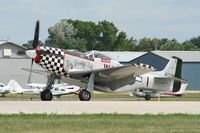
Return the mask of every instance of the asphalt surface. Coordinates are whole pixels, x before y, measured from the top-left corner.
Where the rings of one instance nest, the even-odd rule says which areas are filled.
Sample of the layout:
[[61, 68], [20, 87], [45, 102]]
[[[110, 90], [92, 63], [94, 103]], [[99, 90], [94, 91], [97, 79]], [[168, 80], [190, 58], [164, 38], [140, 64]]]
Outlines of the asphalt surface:
[[200, 114], [200, 102], [196, 102], [174, 101], [141, 101], [91, 101], [87, 102], [77, 101], [52, 101], [48, 102], [40, 101], [1, 101], [0, 104], [0, 114], [16, 114], [23, 113], [30, 114], [35, 113], [39, 114], [43, 113], [52, 114], [50, 113], [59, 114], [89, 114], [106, 113], [111, 114], [109, 113], [130, 114], [172, 114], [176, 113], [193, 114]]

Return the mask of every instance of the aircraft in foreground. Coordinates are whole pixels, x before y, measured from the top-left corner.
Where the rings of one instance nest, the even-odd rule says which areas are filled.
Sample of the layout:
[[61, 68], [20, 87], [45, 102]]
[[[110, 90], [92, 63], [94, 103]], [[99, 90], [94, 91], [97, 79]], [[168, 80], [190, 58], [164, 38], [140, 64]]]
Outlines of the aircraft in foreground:
[[187, 87], [188, 83], [186, 80], [182, 80], [181, 77], [182, 64], [182, 60], [181, 59], [176, 57], [172, 57], [166, 66], [162, 71], [156, 71], [147, 73], [136, 77], [136, 82], [132, 86], [133, 89], [132, 94], [138, 97], [143, 97], [146, 99], [144, 100], [149, 100], [153, 97], [161, 97], [178, 96], [182, 96], [184, 92]]
[[[41, 46], [38, 44], [39, 36], [39, 21], [37, 21], [36, 26], [34, 38], [32, 46], [33, 48], [25, 51], [28, 57], [32, 58], [32, 62], [30, 70], [30, 74], [29, 78], [30, 80], [31, 72], [34, 71], [32, 68], [34, 62], [38, 64], [44, 68], [50, 75], [48, 79], [47, 84], [45, 88], [41, 93], [41, 100], [48, 101], [52, 100], [53, 96], [51, 90], [53, 87], [54, 82], [56, 78], [64, 81], [65, 82], [73, 81], [74, 85], [78, 82], [82, 82], [86, 83], [86, 88], [81, 90], [79, 93], [79, 99], [83, 101], [89, 101], [91, 97], [91, 93], [95, 90], [106, 92], [114, 92], [122, 88], [127, 85], [131, 85], [135, 83], [137, 75], [141, 75], [155, 70], [149, 65], [131, 65], [125, 66], [121, 64], [117, 61], [110, 58], [97, 51], [91, 51], [84, 53], [56, 48]], [[129, 88], [129, 92], [130, 90], [133, 88]]]

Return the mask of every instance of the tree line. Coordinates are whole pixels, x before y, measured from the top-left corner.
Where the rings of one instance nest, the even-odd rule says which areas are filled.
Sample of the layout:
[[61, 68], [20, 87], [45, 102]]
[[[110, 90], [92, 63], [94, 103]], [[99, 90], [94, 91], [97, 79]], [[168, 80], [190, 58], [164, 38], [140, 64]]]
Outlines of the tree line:
[[[183, 50], [187, 51], [192, 50], [192, 51], [196, 50], [200, 50], [200, 36], [192, 38], [188, 40], [181, 43], [175, 39], [161, 38], [163, 39], [153, 38], [153, 39], [145, 37], [141, 39], [137, 40], [132, 37], [128, 38], [125, 32], [121, 31], [111, 22], [105, 20], [100, 22], [96, 23], [90, 21], [86, 21], [67, 19], [62, 19], [52, 27], [51, 26], [48, 30], [49, 35], [47, 40], [44, 42], [39, 41], [41, 45], [61, 48], [66, 49], [76, 49], [83, 52], [91, 50], [110, 51], [143, 51], [164, 50], [168, 50], [172, 51]], [[32, 39], [25, 44], [22, 45], [27, 48], [30, 48], [32, 44]]]

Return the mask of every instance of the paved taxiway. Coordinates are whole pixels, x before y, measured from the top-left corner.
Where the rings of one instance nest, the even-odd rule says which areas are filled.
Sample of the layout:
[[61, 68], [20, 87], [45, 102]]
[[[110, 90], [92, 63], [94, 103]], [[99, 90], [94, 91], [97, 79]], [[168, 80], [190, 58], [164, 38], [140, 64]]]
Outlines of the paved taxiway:
[[48, 102], [38, 101], [1, 101], [0, 104], [0, 114], [7, 114], [28, 113], [44, 113], [51, 114], [49, 113], [64, 114], [83, 114], [83, 113], [87, 114], [94, 113], [92, 114], [99, 113], [110, 113], [131, 114], [166, 114], [179, 113], [196, 114], [200, 114], [200, 102], [191, 102], [179, 101], [181, 102], [173, 101], [168, 102], [164, 101], [160, 102], [156, 101], [152, 101], [148, 102], [144, 101], [91, 101], [87, 102], [75, 101], [52, 101]]

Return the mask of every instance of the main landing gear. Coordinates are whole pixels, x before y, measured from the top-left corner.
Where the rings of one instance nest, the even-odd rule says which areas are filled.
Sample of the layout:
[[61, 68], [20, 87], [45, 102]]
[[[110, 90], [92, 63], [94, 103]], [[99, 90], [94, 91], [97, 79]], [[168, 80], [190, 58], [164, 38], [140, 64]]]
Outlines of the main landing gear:
[[151, 97], [149, 93], [146, 93], [144, 98], [145, 98], [146, 101], [148, 101], [152, 98]]
[[80, 101], [89, 101], [91, 97], [91, 93], [93, 92], [94, 88], [94, 78], [95, 74], [93, 73], [92, 73], [89, 78], [89, 79], [86, 89], [82, 89], [79, 93], [79, 97]]
[[51, 74], [48, 78], [48, 81], [46, 86], [44, 90], [42, 91], [40, 97], [41, 95], [41, 100], [44, 101], [51, 101], [53, 97], [51, 90], [53, 87], [54, 81], [56, 77], [56, 75], [55, 74]]

